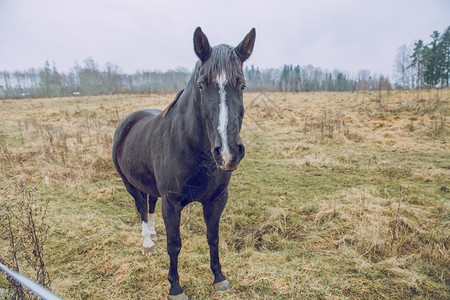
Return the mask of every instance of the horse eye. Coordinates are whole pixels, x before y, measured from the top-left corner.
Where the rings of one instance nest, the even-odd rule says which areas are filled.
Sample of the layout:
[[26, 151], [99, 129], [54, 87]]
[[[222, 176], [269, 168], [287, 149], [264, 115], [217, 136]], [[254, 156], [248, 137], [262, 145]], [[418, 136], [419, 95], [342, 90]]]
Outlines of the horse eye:
[[203, 83], [198, 83], [198, 89], [202, 90], [203, 88]]
[[246, 87], [245, 83], [244, 85], [243, 83], [241, 86], [241, 91], [243, 91]]

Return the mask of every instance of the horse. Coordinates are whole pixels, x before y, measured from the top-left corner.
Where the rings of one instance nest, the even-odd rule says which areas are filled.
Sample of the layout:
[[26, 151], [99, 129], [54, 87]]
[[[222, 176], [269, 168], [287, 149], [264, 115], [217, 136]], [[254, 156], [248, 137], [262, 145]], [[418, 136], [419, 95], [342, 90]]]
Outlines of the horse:
[[207, 38], [200, 27], [196, 27], [193, 38], [194, 50], [198, 58], [194, 71], [184, 90], [179, 92], [172, 103], [163, 111], [156, 109], [150, 109], [133, 112], [121, 121], [114, 134], [112, 157], [115, 166], [129, 194], [133, 197], [141, 219], [143, 243], [143, 254], [149, 255], [156, 250], [153, 241], [157, 239], [154, 218], [155, 206], [158, 198], [162, 199], [162, 214], [165, 226], [167, 239], [167, 251], [170, 258], [168, 277], [170, 288], [168, 299], [174, 300], [189, 299], [180, 285], [177, 265], [182, 243], [180, 235], [180, 218], [182, 210], [187, 204], [196, 201], [202, 204], [207, 240], [210, 251], [210, 267], [214, 276], [213, 287], [218, 291], [227, 291], [232, 287], [222, 272], [218, 251], [220, 218], [228, 199], [228, 187], [232, 173], [238, 166], [246, 152], [240, 134], [244, 114], [243, 93], [245, 86], [243, 64], [251, 55], [255, 42], [256, 32], [254, 27], [236, 47], [223, 44], [211, 48]]

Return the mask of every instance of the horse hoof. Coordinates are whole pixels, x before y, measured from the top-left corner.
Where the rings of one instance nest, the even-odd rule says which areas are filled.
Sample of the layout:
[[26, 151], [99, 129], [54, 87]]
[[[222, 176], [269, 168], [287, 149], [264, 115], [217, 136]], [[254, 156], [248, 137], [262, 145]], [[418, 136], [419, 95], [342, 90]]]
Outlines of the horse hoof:
[[153, 242], [154, 241], [158, 240], [157, 234], [151, 234], [151, 238]]
[[149, 255], [155, 252], [156, 252], [156, 246], [154, 245], [150, 247], [144, 247], [143, 250], [143, 254], [145, 255]]
[[216, 291], [227, 291], [231, 289], [231, 286], [227, 280], [226, 279], [220, 282], [216, 283], [213, 284], [213, 285]]
[[186, 295], [183, 291], [183, 293], [176, 295], [168, 295], [168, 300], [190, 300], [190, 298], [186, 296]]

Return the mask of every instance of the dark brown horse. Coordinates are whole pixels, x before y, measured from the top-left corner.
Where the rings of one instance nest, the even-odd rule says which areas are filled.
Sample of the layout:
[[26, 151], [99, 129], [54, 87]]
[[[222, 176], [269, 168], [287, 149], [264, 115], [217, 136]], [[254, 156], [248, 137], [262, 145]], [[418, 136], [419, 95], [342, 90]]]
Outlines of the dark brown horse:
[[[185, 89], [179, 93], [173, 103], [164, 111], [154, 109], [137, 111], [126, 117], [119, 125], [115, 133], [112, 157], [116, 168], [122, 178], [127, 190], [133, 197], [141, 217], [144, 254], [152, 253], [155, 248], [153, 241], [157, 238], [154, 226], [154, 215], [155, 205], [158, 197], [162, 197], [162, 213], [167, 233], [167, 250], [170, 257], [170, 267], [168, 278], [171, 285], [168, 299], [188, 299], [180, 285], [177, 267], [179, 253], [181, 249], [180, 226], [180, 217], [182, 209], [191, 202], [197, 201], [203, 204], [203, 213], [207, 228], [207, 239], [210, 249], [210, 265], [215, 278], [213, 283], [215, 290], [229, 290], [230, 285], [222, 273], [218, 251], [218, 242], [219, 220], [228, 198], [228, 186], [232, 171], [236, 169], [244, 155], [245, 149], [240, 137], [240, 131], [244, 114], [243, 95], [245, 80], [242, 68], [243, 62], [251, 55], [255, 40], [255, 28], [251, 30], [236, 48], [224, 44], [212, 48], [199, 26], [194, 32], [194, 50], [200, 60], [196, 65], [195, 70]], [[151, 215], [148, 219], [147, 209]]]

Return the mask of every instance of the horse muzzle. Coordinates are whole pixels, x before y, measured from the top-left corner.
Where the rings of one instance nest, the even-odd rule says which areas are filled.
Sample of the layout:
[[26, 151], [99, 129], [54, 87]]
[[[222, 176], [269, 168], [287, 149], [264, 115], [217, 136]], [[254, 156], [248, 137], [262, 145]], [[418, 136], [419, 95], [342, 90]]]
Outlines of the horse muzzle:
[[224, 165], [220, 165], [219, 168], [224, 171], [229, 172], [236, 170], [238, 165], [237, 164], [233, 166], [234, 165], [226, 164]]
[[214, 148], [213, 152], [213, 156], [216, 162], [218, 168], [224, 171], [232, 171], [236, 170], [240, 162], [245, 154], [245, 148], [242, 143], [238, 143], [229, 149], [221, 146]]

